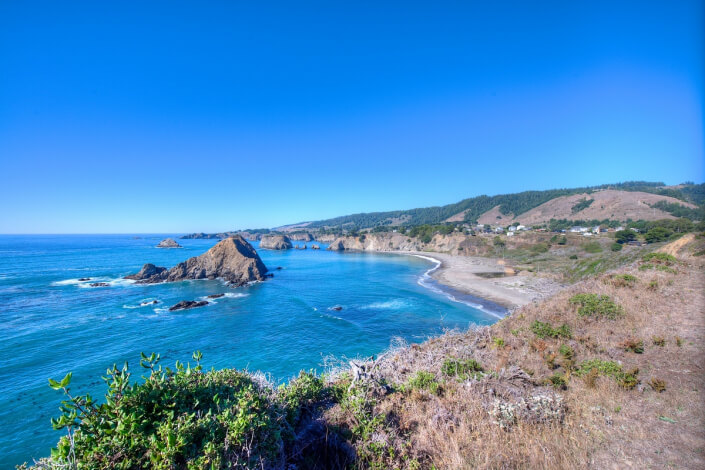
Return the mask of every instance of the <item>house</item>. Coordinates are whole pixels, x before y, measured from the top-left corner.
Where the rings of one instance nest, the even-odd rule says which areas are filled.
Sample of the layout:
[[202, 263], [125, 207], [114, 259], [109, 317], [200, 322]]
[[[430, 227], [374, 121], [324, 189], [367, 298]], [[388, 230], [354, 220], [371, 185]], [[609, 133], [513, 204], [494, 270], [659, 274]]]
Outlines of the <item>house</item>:
[[512, 232], [516, 231], [518, 227], [512, 226], [511, 225], [508, 229], [508, 232]]
[[571, 234], [572, 233], [583, 233], [588, 231], [588, 228], [586, 227], [579, 226], [575, 226], [570, 229]]
[[594, 227], [593, 226], [592, 232], [596, 234], [600, 233], [600, 227], [599, 225]]
[[623, 231], [624, 229], [624, 227], [622, 226], [618, 226], [620, 227], [617, 227], [613, 230], [618, 231]]
[[527, 230], [526, 226], [519, 224], [521, 225], [516, 226], [516, 230]]
[[510, 231], [508, 232], [507, 233], [507, 237], [512, 237], [516, 234], [515, 233], [514, 231]]
[[504, 228], [498, 226], [493, 228], [494, 233], [502, 233], [504, 232]]

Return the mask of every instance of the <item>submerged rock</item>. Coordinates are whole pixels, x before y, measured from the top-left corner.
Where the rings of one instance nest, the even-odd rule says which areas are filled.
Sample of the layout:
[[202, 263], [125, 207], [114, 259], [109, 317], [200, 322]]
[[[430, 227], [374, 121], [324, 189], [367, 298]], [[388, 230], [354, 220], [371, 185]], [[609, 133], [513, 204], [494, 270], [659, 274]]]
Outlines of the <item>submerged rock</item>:
[[307, 249], [307, 245], [303, 244], [305, 245], [297, 245], [294, 247], [298, 250], [305, 250]]
[[330, 308], [330, 309], [334, 311], [340, 311], [344, 308], [341, 306], [337, 305]]
[[204, 306], [210, 303], [206, 301], [193, 301], [185, 300], [181, 301], [169, 308], [169, 311], [175, 311], [189, 309]]
[[140, 284], [167, 282], [172, 282], [190, 279], [213, 279], [220, 278], [235, 286], [240, 286], [253, 281], [264, 280], [267, 269], [253, 247], [241, 236], [237, 235], [233, 237], [222, 240], [205, 253], [197, 257], [193, 257], [169, 269], [146, 263], [139, 273], [127, 276], [124, 278], [135, 280]]
[[219, 293], [221, 294], [216, 294], [208, 295], [207, 298], [209, 298], [214, 299], [223, 297], [226, 294], [222, 293]]
[[104, 282], [95, 282], [97, 283], [93, 283], [89, 284], [89, 286], [94, 287], [108, 287], [109, 285], [108, 283]]
[[293, 245], [288, 237], [284, 235], [266, 235], [261, 238], [259, 247], [263, 249], [280, 250], [291, 249]]
[[140, 303], [140, 306], [144, 306], [157, 304], [160, 302], [157, 300], [151, 300], [153, 301], [148, 301]]
[[86, 278], [79, 278], [78, 281], [81, 282], [89, 281], [92, 279], [88, 277], [84, 277]]
[[320, 250], [320, 246], [316, 244], [312, 244], [311, 247], [312, 250]]
[[155, 247], [160, 248], [182, 248], [182, 246], [175, 241], [175, 240], [171, 238], [167, 238], [163, 240]]

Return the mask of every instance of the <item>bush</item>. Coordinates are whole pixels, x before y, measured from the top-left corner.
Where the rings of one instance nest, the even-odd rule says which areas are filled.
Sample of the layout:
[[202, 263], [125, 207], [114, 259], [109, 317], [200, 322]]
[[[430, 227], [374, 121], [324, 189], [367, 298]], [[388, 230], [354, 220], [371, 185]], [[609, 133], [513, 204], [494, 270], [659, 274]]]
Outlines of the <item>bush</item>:
[[628, 274], [621, 274], [615, 275], [610, 276], [611, 283], [616, 287], [632, 287], [637, 283], [638, 278], [632, 275]]
[[622, 250], [622, 246], [620, 243], [614, 242], [610, 247], [611, 251], [616, 252], [620, 251]]
[[612, 319], [614, 319], [624, 313], [623, 308], [615, 303], [608, 295], [600, 295], [589, 293], [584, 294], [577, 294], [570, 298], [569, 302], [574, 305], [578, 305], [578, 314], [581, 316], [600, 316]]
[[576, 376], [584, 376], [593, 382], [596, 376], [600, 375], [610, 377], [617, 381], [624, 389], [633, 389], [639, 383], [638, 376], [639, 369], [633, 369], [627, 372], [624, 371], [621, 365], [614, 361], [607, 361], [599, 359], [591, 359], [581, 363], [575, 371]]
[[538, 337], [543, 339], [548, 338], [556, 338], [561, 337], [569, 339], [573, 336], [569, 325], [564, 323], [564, 324], [557, 328], [555, 328], [549, 323], [545, 323], [537, 320], [533, 322], [531, 328], [532, 332]]
[[574, 254], [572, 255], [571, 256], [570, 254], [569, 259], [573, 260], [577, 260], [578, 258], [578, 256]]
[[574, 352], [572, 348], [568, 345], [565, 344], [561, 345], [559, 349], [559, 353], [567, 360], [572, 360], [574, 356]]
[[312, 372], [308, 372], [301, 371], [298, 377], [287, 384], [279, 387], [277, 397], [287, 412], [287, 419], [292, 426], [296, 425], [299, 419], [302, 410], [310, 407], [317, 401], [321, 399], [324, 389], [323, 381]]
[[673, 256], [669, 254], [658, 252], [653, 252], [647, 254], [642, 257], [642, 261], [651, 263], [655, 264], [659, 264], [667, 266], [670, 266], [677, 263], [677, 259]]
[[622, 231], [617, 231], [615, 234], [615, 238], [616, 242], [622, 244], [627, 243], [636, 239], [636, 235], [634, 231], [630, 230], [620, 230]]
[[424, 371], [418, 371], [415, 375], [408, 380], [404, 388], [406, 390], [426, 390], [434, 394], [437, 394], [439, 390], [439, 385], [432, 373]]
[[559, 389], [565, 389], [566, 387], [566, 381], [564, 375], [559, 373], [557, 373], [551, 376], [550, 376], [548, 380], [549, 382], [554, 388]]
[[673, 232], [663, 227], [654, 227], [645, 234], [644, 238], [647, 243], [653, 243], [665, 241], [669, 239], [673, 234]]
[[653, 390], [660, 393], [666, 390], [666, 382], [662, 380], [656, 378], [652, 378], [649, 383]]
[[483, 376], [483, 372], [484, 370], [480, 363], [473, 359], [461, 360], [453, 358], [448, 358], [443, 363], [441, 370], [444, 375], [451, 377], [457, 377], [463, 380], [467, 380], [469, 378], [477, 379]]
[[538, 254], [545, 253], [549, 251], [549, 246], [545, 243], [538, 243], [530, 247], [530, 251], [534, 254]]
[[626, 338], [619, 346], [626, 351], [630, 351], [641, 355], [644, 351], [644, 345], [643, 340], [631, 338]]
[[592, 254], [602, 252], [602, 248], [599, 242], [594, 241], [592, 242], [586, 243], [583, 247], [584, 251]]
[[69, 388], [71, 373], [59, 382], [50, 380], [50, 387], [63, 391], [67, 399], [62, 402], [62, 416], [51, 421], [54, 429], [68, 429], [69, 436], [62, 437], [51, 455], [54, 462], [64, 464], [74, 451], [77, 468], [105, 469], [112, 468], [182, 468], [269, 467], [279, 461], [282, 437], [286, 430], [285, 411], [272, 397], [271, 389], [263, 389], [248, 374], [233, 370], [213, 370], [203, 373], [199, 362], [202, 356], [198, 352], [193, 354], [197, 362], [195, 367], [177, 362], [175, 371], [158, 367], [159, 355], [142, 356], [141, 365], [152, 372], [143, 383], [131, 383], [127, 363], [121, 370], [114, 366], [107, 371], [106, 381], [108, 388], [104, 403], [99, 405], [88, 395], [73, 396]]
[[661, 347], [665, 346], [666, 341], [665, 340], [663, 337], [657, 336], [653, 336], [652, 339], [653, 344], [657, 346]]

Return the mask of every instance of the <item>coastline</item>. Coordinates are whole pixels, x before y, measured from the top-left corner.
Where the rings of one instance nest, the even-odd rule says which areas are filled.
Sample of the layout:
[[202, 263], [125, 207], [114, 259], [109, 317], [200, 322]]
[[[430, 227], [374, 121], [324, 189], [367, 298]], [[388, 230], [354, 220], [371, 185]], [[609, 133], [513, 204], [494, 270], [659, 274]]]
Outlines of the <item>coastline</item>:
[[[528, 273], [514, 274], [514, 270], [504, 265], [501, 260], [490, 258], [466, 256], [457, 256], [443, 253], [411, 251], [396, 252], [396, 253], [422, 258], [438, 264], [425, 273], [441, 285], [472, 297], [478, 301], [485, 300], [502, 307], [510, 312], [522, 306], [552, 295], [564, 287], [553, 280]], [[472, 305], [487, 310], [487, 305]], [[476, 303], [471, 300], [470, 305]], [[464, 301], [459, 299], [453, 299], [459, 301]]]

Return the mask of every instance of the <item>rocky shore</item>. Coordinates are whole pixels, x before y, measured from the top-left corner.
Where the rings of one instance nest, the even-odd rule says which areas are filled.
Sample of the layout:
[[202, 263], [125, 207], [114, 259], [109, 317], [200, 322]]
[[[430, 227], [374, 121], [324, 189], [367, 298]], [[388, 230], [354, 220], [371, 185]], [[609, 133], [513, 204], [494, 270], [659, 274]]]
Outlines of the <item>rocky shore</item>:
[[169, 269], [148, 263], [136, 274], [125, 276], [125, 279], [130, 279], [144, 284], [179, 281], [189, 279], [222, 279], [234, 286], [239, 286], [254, 281], [260, 281], [265, 279], [267, 270], [254, 248], [241, 236], [236, 236], [222, 240], [205, 253], [197, 257], [193, 257]]

